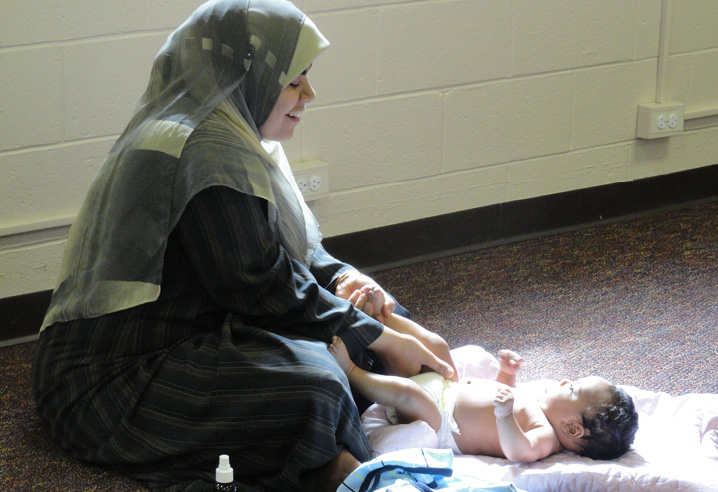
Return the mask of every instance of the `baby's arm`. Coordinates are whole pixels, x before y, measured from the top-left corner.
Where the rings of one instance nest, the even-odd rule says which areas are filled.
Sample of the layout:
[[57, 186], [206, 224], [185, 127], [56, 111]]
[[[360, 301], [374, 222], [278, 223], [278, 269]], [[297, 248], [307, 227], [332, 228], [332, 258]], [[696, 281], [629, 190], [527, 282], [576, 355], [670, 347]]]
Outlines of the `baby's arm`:
[[501, 388], [493, 401], [500, 446], [507, 459], [516, 462], [534, 462], [551, 454], [555, 439], [554, 432], [550, 425], [539, 426], [524, 432], [518, 423], [513, 411], [514, 397], [510, 388]]
[[496, 379], [499, 382], [511, 387], [516, 387], [516, 374], [523, 363], [523, 358], [518, 354], [510, 350], [500, 350], [498, 354], [499, 356], [500, 370]]

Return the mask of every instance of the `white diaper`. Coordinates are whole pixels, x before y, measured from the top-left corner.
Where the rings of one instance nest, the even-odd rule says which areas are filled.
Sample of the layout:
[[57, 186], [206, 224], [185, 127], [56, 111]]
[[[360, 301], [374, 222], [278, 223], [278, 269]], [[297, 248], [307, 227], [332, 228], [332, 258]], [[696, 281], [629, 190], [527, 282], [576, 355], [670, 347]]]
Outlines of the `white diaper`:
[[[456, 403], [456, 393], [453, 387], [453, 383], [434, 372], [430, 372], [417, 375], [410, 378], [422, 387], [434, 400], [439, 410], [442, 419], [441, 426], [437, 434], [439, 447], [443, 449], [451, 449], [457, 454], [461, 454], [456, 444], [452, 433], [460, 434], [458, 426], [453, 415]], [[396, 412], [394, 408], [387, 408], [387, 416], [393, 424], [397, 424]]]

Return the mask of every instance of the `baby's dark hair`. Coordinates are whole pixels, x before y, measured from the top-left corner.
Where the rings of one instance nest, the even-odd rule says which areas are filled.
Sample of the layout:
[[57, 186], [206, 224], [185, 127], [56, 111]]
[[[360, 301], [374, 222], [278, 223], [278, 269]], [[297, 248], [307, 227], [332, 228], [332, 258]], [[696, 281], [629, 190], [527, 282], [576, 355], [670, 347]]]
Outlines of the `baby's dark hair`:
[[610, 403], [589, 409], [583, 416], [583, 426], [589, 432], [582, 437], [579, 445], [581, 449], [579, 454], [593, 459], [606, 460], [616, 459], [627, 452], [634, 440], [638, 425], [638, 416], [632, 398], [622, 389], [610, 383], [609, 387], [612, 397]]

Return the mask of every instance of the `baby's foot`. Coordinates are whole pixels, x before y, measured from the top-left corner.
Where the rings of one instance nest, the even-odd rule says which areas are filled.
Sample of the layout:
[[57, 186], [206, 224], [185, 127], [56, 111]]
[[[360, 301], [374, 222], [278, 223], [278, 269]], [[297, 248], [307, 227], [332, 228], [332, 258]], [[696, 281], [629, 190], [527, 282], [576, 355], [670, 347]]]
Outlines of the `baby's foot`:
[[355, 366], [351, 359], [343, 342], [338, 336], [332, 336], [332, 343], [329, 345], [328, 350], [337, 361], [339, 365], [346, 374], [349, 374]]

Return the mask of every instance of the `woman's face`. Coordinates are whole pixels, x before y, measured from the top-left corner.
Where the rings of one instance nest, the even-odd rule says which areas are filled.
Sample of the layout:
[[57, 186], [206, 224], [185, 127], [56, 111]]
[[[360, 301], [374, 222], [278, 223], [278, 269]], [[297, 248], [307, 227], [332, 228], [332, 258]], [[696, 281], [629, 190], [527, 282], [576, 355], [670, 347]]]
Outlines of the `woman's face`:
[[266, 121], [258, 128], [262, 139], [284, 142], [290, 140], [293, 135], [295, 126], [299, 123], [301, 115], [307, 104], [315, 99], [315, 93], [307, 78], [307, 74], [311, 65], [295, 79], [285, 88], [281, 92], [279, 97], [272, 111]]

